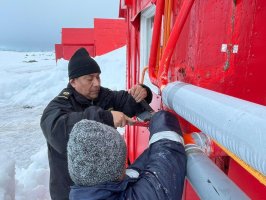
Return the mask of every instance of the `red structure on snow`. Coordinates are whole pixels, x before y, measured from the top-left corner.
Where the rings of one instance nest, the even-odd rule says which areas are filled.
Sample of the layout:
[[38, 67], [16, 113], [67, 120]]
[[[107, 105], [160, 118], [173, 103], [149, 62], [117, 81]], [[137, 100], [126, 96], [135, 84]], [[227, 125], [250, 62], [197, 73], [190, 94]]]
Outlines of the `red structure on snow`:
[[78, 48], [82, 47], [86, 48], [89, 53], [92, 57], [98, 56], [121, 47], [126, 44], [126, 24], [124, 20], [120, 19], [102, 19], [96, 18], [98, 19], [94, 19], [94, 28], [62, 28], [61, 44], [56, 44], [55, 46], [56, 60], [63, 58], [69, 60], [73, 54]]
[[[130, 88], [141, 81], [141, 77], [148, 68], [144, 80], [148, 80], [155, 86], [152, 106], [155, 111], [159, 109], [167, 109], [162, 101], [164, 87], [170, 83], [180, 81], [186, 84], [206, 89], [216, 95], [218, 93], [227, 95], [228, 99], [237, 98], [239, 102], [246, 100], [246, 105], [256, 105], [259, 111], [264, 111], [266, 103], [266, 86], [265, 71], [266, 60], [265, 53], [266, 27], [263, 20], [266, 16], [266, 1], [262, 0], [253, 1], [249, 0], [220, 1], [210, 0], [120, 0], [119, 16], [126, 18], [128, 31], [127, 46], [127, 87]], [[210, 146], [213, 150], [211, 157], [212, 161], [248, 196], [252, 199], [264, 199], [266, 195], [266, 175], [249, 166], [252, 162], [246, 163], [225, 149], [216, 141]], [[125, 135], [130, 163], [134, 161], [147, 146], [149, 133], [146, 127], [128, 126]], [[260, 127], [252, 124], [248, 127], [252, 128], [248, 136], [253, 135], [253, 140], [239, 148], [247, 154], [258, 148], [257, 146], [251, 147], [254, 142], [260, 140], [261, 151], [266, 151], [262, 144], [266, 137], [262, 132], [263, 122]], [[179, 116], [185, 138], [194, 132], [201, 132], [196, 125], [186, 120], [181, 116]], [[200, 199], [187, 180], [185, 190], [183, 194], [183, 200]], [[230, 119], [223, 119], [222, 123], [226, 120], [241, 120], [245, 115], [237, 116], [229, 112]], [[176, 108], [181, 108], [178, 101], [175, 102], [176, 95], [171, 97], [172, 103], [176, 103]], [[232, 127], [228, 125], [218, 134], [224, 134], [226, 128], [230, 134]], [[218, 108], [213, 110], [215, 117], [223, 113]], [[212, 121], [205, 124], [211, 133], [213, 125]], [[263, 121], [262, 117], [258, 117], [257, 121]], [[197, 186], [201, 187], [203, 183], [198, 182]], [[262, 167], [264, 162], [256, 163]], [[240, 136], [237, 142], [242, 143]], [[204, 115], [199, 119], [204, 119]], [[191, 116], [194, 114], [192, 109]]]

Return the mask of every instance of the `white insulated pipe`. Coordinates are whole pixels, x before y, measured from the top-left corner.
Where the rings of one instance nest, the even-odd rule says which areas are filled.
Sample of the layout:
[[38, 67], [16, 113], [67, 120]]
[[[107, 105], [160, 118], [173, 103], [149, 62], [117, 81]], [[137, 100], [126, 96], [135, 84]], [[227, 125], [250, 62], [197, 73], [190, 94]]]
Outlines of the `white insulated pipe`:
[[[247, 200], [250, 199], [235, 183], [230, 180], [228, 176], [217, 167], [203, 152], [200, 148], [194, 148], [186, 145], [187, 161], [187, 177], [200, 199], [230, 200], [231, 199]], [[196, 147], [198, 145], [193, 145]]]
[[177, 81], [177, 82], [170, 83], [163, 89], [162, 94], [163, 103], [182, 117], [208, 135], [252, 167], [266, 176], [266, 107], [261, 105], [250, 102], [212, 91], [188, 84]]

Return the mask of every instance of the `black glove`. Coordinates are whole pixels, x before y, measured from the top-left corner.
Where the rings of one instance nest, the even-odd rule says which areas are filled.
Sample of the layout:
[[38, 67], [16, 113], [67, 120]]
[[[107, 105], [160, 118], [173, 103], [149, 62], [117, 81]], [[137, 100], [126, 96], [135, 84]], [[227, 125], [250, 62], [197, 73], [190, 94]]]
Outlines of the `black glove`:
[[146, 89], [147, 93], [147, 98], [146, 96], [145, 100], [149, 105], [151, 103], [153, 95], [151, 89], [147, 86], [143, 84], [140, 84], [142, 87]]
[[169, 112], [165, 111], [159, 111], [153, 115], [150, 121], [149, 129], [150, 131], [150, 138], [151, 138], [153, 134], [160, 132], [167, 131], [173, 131], [177, 133], [181, 136], [182, 136], [182, 132], [178, 121], [175, 115]]

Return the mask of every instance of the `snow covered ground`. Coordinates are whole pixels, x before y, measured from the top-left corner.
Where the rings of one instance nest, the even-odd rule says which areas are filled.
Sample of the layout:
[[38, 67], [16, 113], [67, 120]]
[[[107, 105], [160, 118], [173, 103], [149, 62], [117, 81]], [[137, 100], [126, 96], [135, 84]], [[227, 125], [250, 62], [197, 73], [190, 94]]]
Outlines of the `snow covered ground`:
[[[50, 199], [48, 183], [49, 179], [49, 168], [48, 164], [46, 142], [39, 125], [40, 118], [43, 110], [48, 103], [52, 99], [66, 86], [68, 81], [67, 74], [67, 66], [68, 62], [60, 59], [56, 65], [54, 52], [20, 52], [0, 51], [0, 154], [0, 200], [43, 200]], [[95, 57], [102, 70], [101, 78], [103, 86], [116, 90], [125, 89], [126, 59], [126, 47], [121, 48], [102, 56]]]

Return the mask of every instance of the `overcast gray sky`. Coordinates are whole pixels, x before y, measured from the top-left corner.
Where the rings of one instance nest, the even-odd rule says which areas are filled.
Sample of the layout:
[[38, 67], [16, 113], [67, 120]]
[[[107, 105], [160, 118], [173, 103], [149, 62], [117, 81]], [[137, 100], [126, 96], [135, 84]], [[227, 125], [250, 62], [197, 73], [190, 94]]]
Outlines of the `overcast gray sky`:
[[19, 50], [42, 51], [54, 49], [54, 43], [61, 43], [61, 28], [74, 28], [93, 27], [93, 18], [118, 18], [119, 0], [0, 0], [0, 49]]

